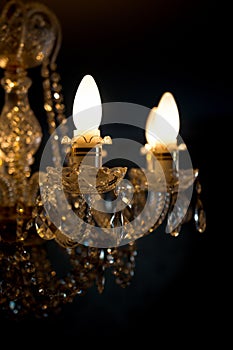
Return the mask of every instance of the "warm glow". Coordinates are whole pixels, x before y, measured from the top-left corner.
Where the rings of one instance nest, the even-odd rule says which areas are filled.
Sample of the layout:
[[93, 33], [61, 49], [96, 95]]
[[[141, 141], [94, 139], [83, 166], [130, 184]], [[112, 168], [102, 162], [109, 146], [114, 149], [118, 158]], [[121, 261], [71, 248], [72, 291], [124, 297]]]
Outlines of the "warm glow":
[[174, 98], [172, 94], [167, 92], [162, 95], [157, 108], [155, 106], [150, 112], [146, 124], [146, 137], [147, 141], [152, 147], [156, 147], [159, 143], [167, 146], [176, 145], [177, 141], [177, 136], [179, 132], [180, 122], [178, 109]]
[[153, 107], [150, 112], [147, 119], [146, 123], [146, 127], [145, 133], [148, 144], [152, 146], [156, 143], [155, 132], [155, 124], [154, 126], [155, 120], [155, 112], [157, 108], [155, 107]]
[[94, 129], [98, 129], [101, 122], [102, 114], [102, 109], [101, 100], [98, 88], [93, 77], [90, 75], [85, 75], [81, 81], [77, 90], [74, 101], [73, 108], [73, 120], [76, 127], [76, 133], [82, 134], [86, 132]]

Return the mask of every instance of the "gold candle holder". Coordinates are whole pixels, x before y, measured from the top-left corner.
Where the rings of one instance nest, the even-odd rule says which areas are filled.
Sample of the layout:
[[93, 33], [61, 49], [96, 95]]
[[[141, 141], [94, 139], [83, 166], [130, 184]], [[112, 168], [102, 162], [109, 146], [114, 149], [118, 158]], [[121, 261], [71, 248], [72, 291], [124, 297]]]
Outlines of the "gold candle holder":
[[174, 178], [174, 176], [179, 170], [179, 152], [178, 147], [173, 147], [175, 148], [170, 149], [164, 145], [159, 145], [159, 146], [147, 148], [146, 154], [147, 168], [150, 171], [154, 171], [162, 176], [164, 176], [167, 184], [167, 186], [169, 186]]
[[75, 137], [72, 139], [71, 150], [70, 158], [70, 162], [72, 166], [75, 165], [78, 167], [82, 164], [82, 165], [86, 165], [91, 166], [98, 168], [102, 167], [102, 138], [98, 136], [94, 136], [89, 140], [84, 136], [78, 136], [80, 137]]
[[102, 148], [103, 144], [112, 144], [112, 140], [110, 136], [106, 136], [103, 138], [98, 135], [93, 135], [89, 138], [87, 133], [87, 135], [79, 135], [75, 136], [71, 139], [66, 136], [62, 139], [62, 144], [70, 145], [70, 150], [68, 156], [68, 162], [70, 166], [78, 168], [82, 165], [93, 166], [91, 167], [102, 168], [102, 162], [103, 152]]

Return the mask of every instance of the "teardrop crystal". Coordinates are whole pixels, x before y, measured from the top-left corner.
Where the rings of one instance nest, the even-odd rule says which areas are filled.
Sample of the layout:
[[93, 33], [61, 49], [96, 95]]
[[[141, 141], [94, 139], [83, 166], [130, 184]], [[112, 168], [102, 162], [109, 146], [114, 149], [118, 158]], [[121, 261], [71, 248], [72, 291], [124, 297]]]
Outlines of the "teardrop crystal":
[[195, 208], [195, 212], [194, 217], [196, 228], [200, 233], [204, 232], [206, 228], [206, 215], [204, 210], [203, 207], [202, 201], [198, 198]]

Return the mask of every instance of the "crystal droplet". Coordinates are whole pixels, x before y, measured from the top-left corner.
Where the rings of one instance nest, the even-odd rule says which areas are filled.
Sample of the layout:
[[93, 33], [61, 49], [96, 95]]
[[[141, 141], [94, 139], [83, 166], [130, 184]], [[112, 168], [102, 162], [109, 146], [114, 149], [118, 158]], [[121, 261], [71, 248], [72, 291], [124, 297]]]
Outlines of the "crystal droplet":
[[110, 226], [113, 230], [114, 240], [115, 241], [117, 246], [121, 244], [122, 240], [126, 237], [127, 233], [128, 233], [126, 228], [127, 220], [120, 211], [115, 213], [114, 212], [110, 220]]
[[175, 229], [173, 229], [170, 233], [171, 236], [175, 237], [179, 236], [181, 228], [182, 225], [178, 225]]
[[104, 271], [105, 270], [104, 266], [99, 266], [96, 277], [96, 283], [98, 291], [100, 294], [103, 293], [105, 284], [105, 280]]
[[41, 238], [47, 240], [51, 240], [51, 239], [55, 238], [55, 233], [40, 219], [42, 218], [37, 217], [35, 221], [35, 225], [37, 233]]
[[200, 194], [202, 192], [202, 188], [200, 183], [197, 179], [196, 184], [196, 190], [197, 194]]
[[204, 210], [203, 207], [202, 201], [198, 198], [197, 201], [195, 208], [194, 218], [195, 222], [196, 228], [200, 233], [204, 232], [206, 228], [206, 215]]
[[188, 201], [187, 197], [183, 194], [181, 194], [174, 207], [172, 206], [170, 207], [167, 219], [166, 233], [170, 233], [174, 236], [176, 232], [176, 236], [180, 233], [177, 231], [180, 225], [182, 224], [186, 214], [188, 206]]
[[55, 241], [61, 246], [65, 248], [71, 248], [71, 249], [77, 246], [78, 245], [78, 241], [74, 239], [69, 238], [69, 237], [59, 230], [57, 229], [54, 234], [55, 238]]

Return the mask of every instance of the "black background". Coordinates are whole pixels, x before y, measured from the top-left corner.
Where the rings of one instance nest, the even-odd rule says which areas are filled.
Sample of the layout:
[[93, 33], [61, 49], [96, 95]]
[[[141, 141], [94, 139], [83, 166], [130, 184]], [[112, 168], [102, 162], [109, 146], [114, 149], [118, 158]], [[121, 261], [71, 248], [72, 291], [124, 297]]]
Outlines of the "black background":
[[[50, 337], [51, 341], [73, 340], [88, 345], [93, 338], [98, 345], [105, 344], [112, 347], [114, 342], [106, 343], [106, 336], [123, 346], [125, 341], [137, 342], [142, 340], [147, 348], [149, 340], [153, 341], [152, 347], [165, 346], [170, 342], [175, 346], [204, 345], [220, 341], [223, 347], [227, 334], [226, 317], [231, 309], [228, 297], [230, 276], [227, 272], [227, 263], [230, 264], [230, 257], [226, 252], [229, 228], [225, 228], [225, 194], [228, 189], [228, 183], [226, 155], [228, 149], [226, 131], [231, 128], [232, 110], [232, 32], [230, 14], [226, 1], [143, 0], [79, 1], [72, 0], [60, 1], [42, 1], [55, 12], [62, 26], [63, 39], [57, 62], [62, 78], [67, 117], [71, 114], [73, 100], [77, 86], [85, 74], [90, 74], [94, 77], [101, 92], [103, 102], [131, 102], [150, 108], [157, 104], [164, 91], [172, 92], [176, 100], [180, 113], [181, 125], [180, 134], [188, 146], [195, 167], [199, 167], [203, 190], [203, 200], [207, 216], [207, 231], [202, 234], [195, 231], [192, 224], [185, 226], [178, 238], [169, 237], [161, 230], [139, 240], [135, 274], [131, 286], [122, 290], [111, 277], [107, 278], [105, 291], [101, 296], [94, 287], [85, 296], [79, 298], [71, 305], [66, 306], [57, 320], [10, 323], [1, 320], [2, 334], [9, 334], [13, 330], [17, 337], [27, 337], [28, 328], [35, 342]], [[32, 92], [31, 98], [36, 110], [36, 100]]]

